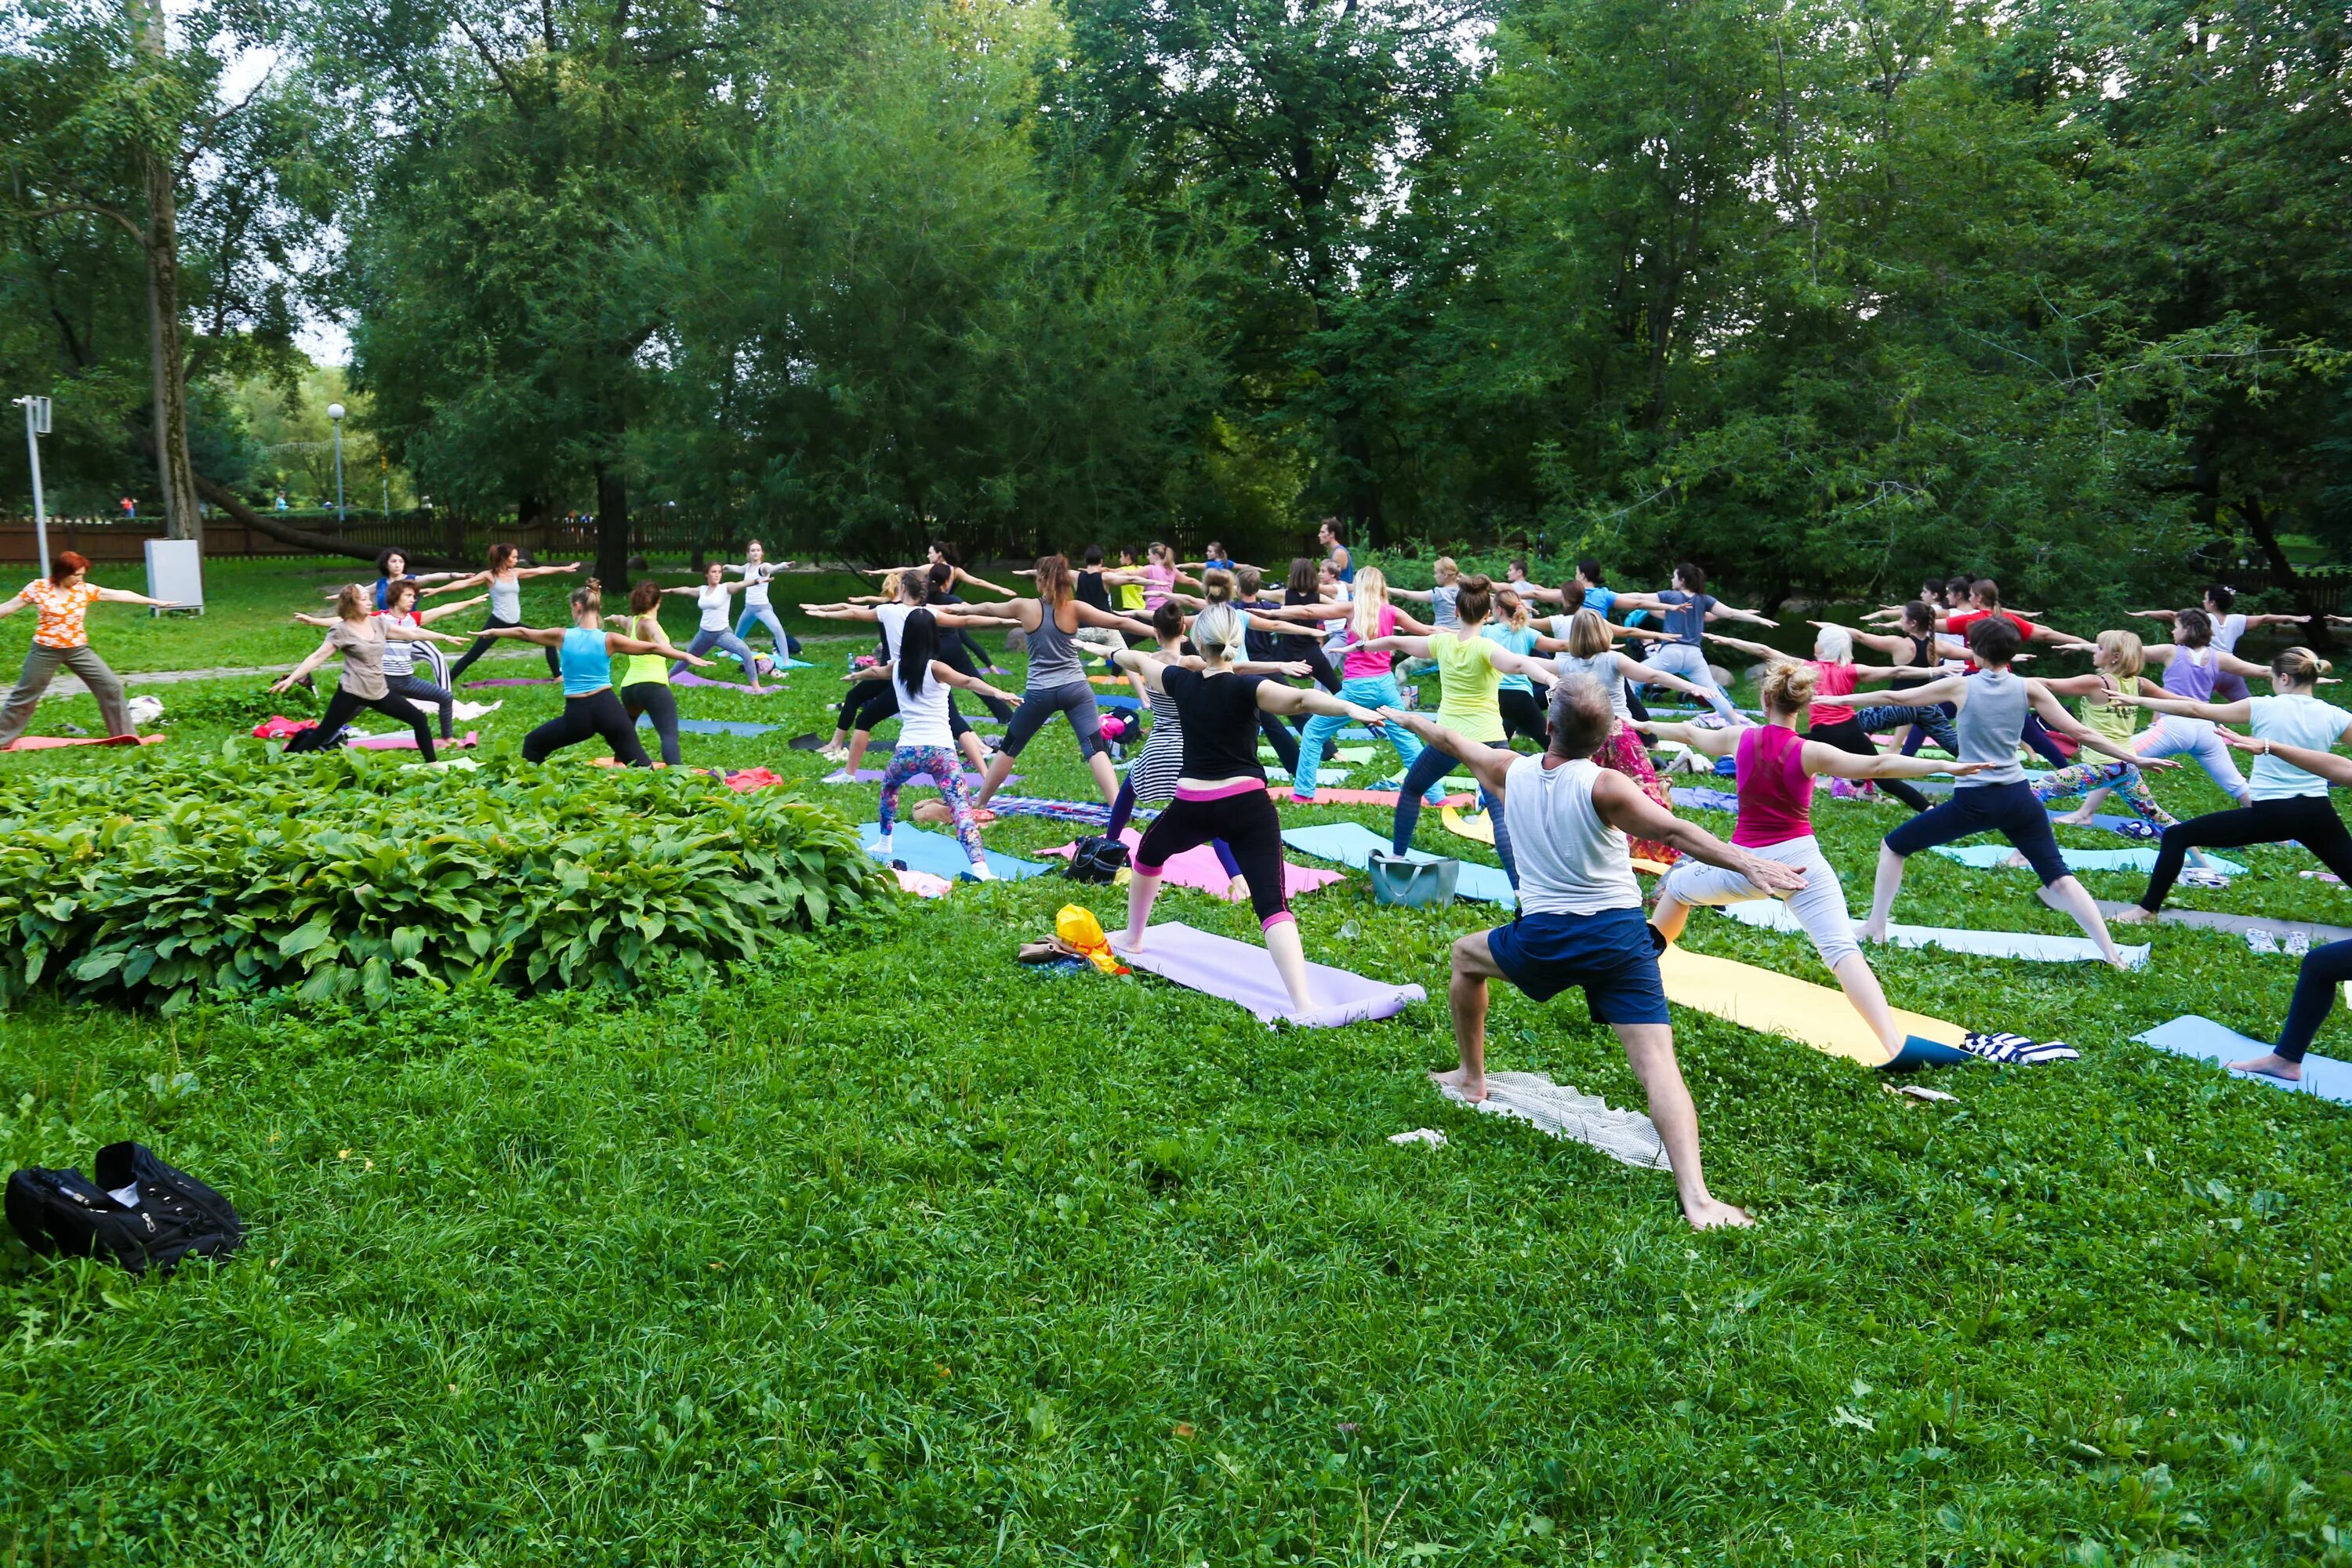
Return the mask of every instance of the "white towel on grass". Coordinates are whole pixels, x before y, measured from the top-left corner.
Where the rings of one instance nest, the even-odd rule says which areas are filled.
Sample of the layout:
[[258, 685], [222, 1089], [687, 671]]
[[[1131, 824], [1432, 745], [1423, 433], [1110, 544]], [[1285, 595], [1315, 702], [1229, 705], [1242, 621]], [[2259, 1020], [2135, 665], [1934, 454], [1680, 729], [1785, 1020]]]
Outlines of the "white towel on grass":
[[[1528, 1121], [1550, 1135], [1585, 1142], [1625, 1164], [1670, 1171], [1671, 1164], [1654, 1124], [1643, 1114], [1609, 1108], [1601, 1098], [1580, 1093], [1540, 1074], [1514, 1072], [1486, 1074], [1487, 1099], [1475, 1104], [1478, 1110]], [[1463, 1103], [1459, 1090], [1441, 1085], [1448, 1098]]]

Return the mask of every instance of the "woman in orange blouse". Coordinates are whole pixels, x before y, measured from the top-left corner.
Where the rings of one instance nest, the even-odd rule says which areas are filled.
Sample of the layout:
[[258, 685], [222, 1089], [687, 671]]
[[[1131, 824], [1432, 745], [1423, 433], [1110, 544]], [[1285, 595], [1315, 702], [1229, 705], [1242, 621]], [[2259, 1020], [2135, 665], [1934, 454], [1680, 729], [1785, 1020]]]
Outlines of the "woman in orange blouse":
[[173, 604], [126, 591], [100, 587], [87, 581], [89, 561], [77, 552], [65, 551], [55, 557], [50, 576], [28, 583], [15, 597], [0, 604], [0, 618], [9, 616], [32, 604], [38, 611], [38, 623], [17, 684], [0, 709], [0, 750], [8, 749], [23, 734], [39, 700], [60, 666], [72, 669], [97, 700], [110, 736], [135, 735], [121, 680], [89, 645], [84, 618], [90, 603], [104, 601], [164, 608]]

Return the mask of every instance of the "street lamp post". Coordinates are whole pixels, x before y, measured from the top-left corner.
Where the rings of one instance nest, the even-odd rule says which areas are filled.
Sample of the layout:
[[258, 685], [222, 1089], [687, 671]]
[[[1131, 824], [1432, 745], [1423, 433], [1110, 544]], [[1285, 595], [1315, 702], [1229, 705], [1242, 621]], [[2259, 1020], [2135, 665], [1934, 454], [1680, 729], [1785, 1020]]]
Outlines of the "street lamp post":
[[25, 410], [37, 551], [41, 575], [46, 578], [50, 571], [38, 438], [51, 431], [51, 400], [44, 396], [26, 396], [16, 400]]
[[337, 494], [338, 534], [344, 531], [345, 515], [343, 467], [341, 426], [346, 412], [344, 405], [338, 402], [330, 404], [327, 413], [332, 424]]

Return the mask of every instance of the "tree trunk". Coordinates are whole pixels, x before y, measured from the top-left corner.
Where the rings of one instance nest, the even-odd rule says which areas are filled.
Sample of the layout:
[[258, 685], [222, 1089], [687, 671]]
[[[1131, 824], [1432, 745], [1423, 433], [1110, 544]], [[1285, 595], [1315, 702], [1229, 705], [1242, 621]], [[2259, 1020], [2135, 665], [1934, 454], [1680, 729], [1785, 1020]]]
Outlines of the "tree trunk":
[[594, 469], [597, 499], [595, 574], [608, 593], [625, 595], [631, 553], [629, 545], [628, 490], [625, 473], [618, 467], [599, 462]]
[[[173, 157], [147, 146], [138, 154], [147, 203], [143, 244], [151, 334], [151, 366], [158, 470], [168, 538], [202, 541], [202, 519], [188, 440]], [[160, 0], [126, 0], [126, 16], [136, 48], [151, 71], [160, 78], [166, 63], [165, 20]]]
[[[240, 524], [256, 532], [307, 551], [373, 563], [378, 552], [373, 547], [353, 543], [338, 536], [316, 533], [282, 523], [267, 514], [254, 510], [228, 487], [199, 475], [193, 478], [192, 493], [223, 510]], [[409, 565], [435, 570], [458, 570], [472, 564], [457, 555], [407, 554]]]

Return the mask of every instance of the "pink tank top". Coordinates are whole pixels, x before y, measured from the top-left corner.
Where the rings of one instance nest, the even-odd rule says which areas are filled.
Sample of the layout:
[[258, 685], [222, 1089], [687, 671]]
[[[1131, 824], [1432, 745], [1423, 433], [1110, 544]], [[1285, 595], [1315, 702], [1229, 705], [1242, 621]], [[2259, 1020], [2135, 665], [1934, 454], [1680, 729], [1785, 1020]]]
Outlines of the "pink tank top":
[[1155, 611], [1171, 595], [1177, 573], [1174, 568], [1148, 563], [1145, 567], [1144, 600], [1147, 611]]
[[1769, 724], [1751, 727], [1742, 732], [1735, 754], [1739, 806], [1732, 842], [1744, 847], [1761, 848], [1811, 835], [1810, 811], [1813, 783], [1801, 765], [1802, 738], [1790, 729]]
[[[1348, 635], [1349, 646], [1343, 658], [1341, 671], [1344, 679], [1377, 678], [1389, 675], [1392, 668], [1392, 655], [1386, 651], [1370, 650], [1357, 646], [1352, 628]], [[1378, 635], [1384, 637], [1394, 634], [1396, 616], [1393, 606], [1382, 605], [1378, 616]]]
[[1816, 677], [1815, 695], [1811, 710], [1811, 723], [1818, 725], [1834, 725], [1853, 718], [1856, 710], [1850, 705], [1824, 700], [1851, 696], [1856, 689], [1859, 671], [1853, 664], [1806, 661]]

